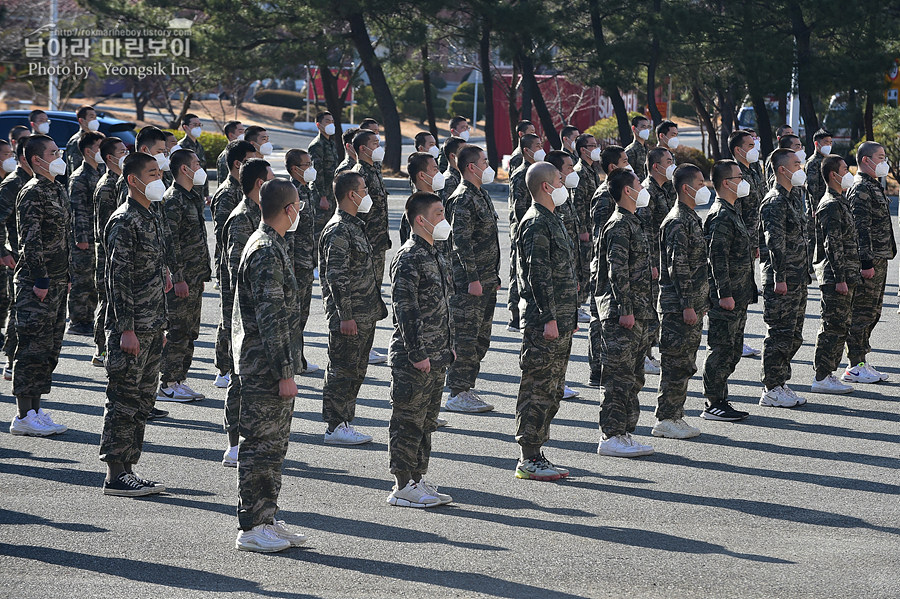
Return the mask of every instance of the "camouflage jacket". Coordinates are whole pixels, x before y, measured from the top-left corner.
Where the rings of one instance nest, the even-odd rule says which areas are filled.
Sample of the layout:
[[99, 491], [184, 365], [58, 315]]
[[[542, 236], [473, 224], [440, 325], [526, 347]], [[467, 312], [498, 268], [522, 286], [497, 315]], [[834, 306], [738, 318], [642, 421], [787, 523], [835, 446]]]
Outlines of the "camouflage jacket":
[[71, 216], [68, 195], [62, 184], [36, 175], [23, 186], [16, 199], [16, 215], [20, 254], [15, 270], [15, 282], [27, 284], [70, 282], [72, 273], [69, 257], [71, 234]]
[[452, 228], [452, 248], [451, 255], [453, 280], [456, 293], [467, 293], [469, 282], [480, 281], [485, 288], [499, 287], [500, 250], [498, 226], [498, 217], [489, 194], [483, 187], [479, 188], [464, 179], [450, 197], [447, 204], [448, 219]]
[[593, 237], [597, 238], [605, 225], [616, 210], [617, 204], [613, 199], [608, 190], [607, 182], [605, 179], [595, 192], [591, 200], [591, 211], [590, 213], [592, 225]]
[[451, 137], [447, 137], [444, 142], [441, 146], [437, 160], [438, 169], [442, 172], [446, 171], [449, 167], [449, 161], [446, 155], [446, 146]]
[[288, 241], [289, 251], [296, 277], [302, 270], [312, 270], [315, 266], [314, 262], [315, 246], [315, 233], [314, 229], [316, 208], [320, 199], [316, 191], [311, 184], [302, 185], [298, 181], [292, 180], [298, 190], [299, 200], [305, 204], [299, 215], [300, 219], [296, 231], [287, 233], [285, 237]]
[[372, 202], [372, 206], [368, 213], [357, 215], [365, 224], [365, 232], [371, 244], [373, 251], [383, 252], [390, 248], [392, 244], [389, 235], [387, 195], [380, 167], [360, 161], [351, 169], [363, 177]]
[[635, 138], [625, 149], [626, 156], [629, 164], [633, 168], [636, 175], [640, 181], [644, 181], [648, 175], [646, 162], [649, 150], [646, 145], [641, 143]]
[[223, 248], [222, 230], [231, 213], [240, 202], [244, 196], [240, 183], [233, 177], [229, 175], [226, 181], [218, 187], [212, 199], [211, 208], [214, 224], [215, 244], [214, 259], [216, 264], [221, 264], [221, 256]]
[[416, 363], [428, 358], [433, 368], [449, 365], [453, 360], [451, 348], [452, 333], [449, 306], [449, 297], [451, 289], [450, 267], [446, 257], [429, 243], [414, 233], [399, 249], [390, 266], [391, 290], [394, 331], [390, 341], [389, 350], [391, 364], [397, 366]]
[[6, 176], [0, 184], [0, 256], [12, 255], [17, 256], [19, 251], [18, 234], [16, 223], [16, 199], [22, 187], [32, 178], [20, 165], [15, 171]]
[[862, 270], [871, 268], [875, 259], [891, 260], [897, 253], [888, 199], [878, 180], [864, 173], [857, 173], [852, 187], [845, 194], [849, 201], [858, 236], [859, 254]]
[[65, 148], [65, 160], [67, 164], [67, 172], [70, 176], [80, 167], [83, 162], [83, 156], [78, 147], [78, 143], [80, 140], [83, 133], [82, 129], [79, 128], [70, 138], [67, 142]]
[[520, 166], [524, 162], [524, 158], [522, 152], [521, 147], [517, 145], [513, 151], [510, 158], [509, 163], [509, 172], [511, 173]]
[[597, 276], [593, 294], [600, 321], [633, 314], [636, 319], [652, 319], [656, 311], [652, 305], [651, 288], [651, 273], [649, 259], [649, 247], [638, 217], [625, 209], [617, 207], [597, 238], [592, 266], [592, 276]]
[[637, 209], [636, 213], [640, 219], [650, 247], [651, 261], [651, 266], [660, 268], [660, 231], [663, 221], [678, 201], [673, 185], [667, 180], [662, 186], [652, 177], [647, 177], [642, 184], [650, 194], [650, 198], [648, 206]]
[[511, 239], [515, 239], [515, 229], [517, 224], [525, 213], [529, 208], [532, 202], [531, 195], [527, 188], [525, 178], [526, 172], [530, 164], [524, 162], [511, 175], [509, 181], [509, 195], [508, 199], [509, 219], [509, 230]]
[[718, 197], [707, 215], [703, 228], [708, 251], [709, 290], [710, 310], [716, 312], [721, 312], [718, 302], [720, 298], [731, 297], [735, 300], [735, 311], [744, 309], [751, 303], [755, 303], [758, 298], [753, 269], [754, 257], [752, 253], [750, 232], [744, 224], [735, 206]]
[[93, 195], [94, 234], [97, 245], [105, 242], [104, 233], [107, 224], [112, 214], [120, 204], [119, 200], [123, 191], [127, 194], [127, 188], [123, 190], [125, 183], [124, 178], [108, 169], [101, 177], [96, 186]]
[[559, 215], [540, 204], [534, 202], [520, 221], [515, 241], [516, 247], [516, 272], [520, 297], [520, 309], [524, 326], [531, 328], [541, 328], [549, 321], [556, 320], [559, 332], [573, 331], [577, 326], [578, 284], [575, 269], [575, 247]]
[[445, 179], [445, 184], [443, 189], [438, 194], [441, 198], [442, 202], [446, 205], [447, 201], [449, 198], [459, 185], [461, 181], [461, 173], [455, 168], [449, 166], [443, 172]]
[[[587, 232], [586, 226], [579, 218], [574, 205], [573, 190], [567, 190], [569, 197], [565, 203], [555, 208], [555, 211], [562, 220], [568, 233], [575, 244], [579, 243], [578, 236], [582, 233]], [[575, 253], [580, 255], [580, 251]]]
[[82, 161], [81, 165], [77, 167], [70, 177], [68, 190], [70, 203], [73, 216], [73, 230], [75, 243], [91, 243], [95, 242], [94, 229], [94, 208], [93, 195], [101, 176], [99, 170], [92, 167], [86, 162]]
[[104, 232], [104, 244], [107, 250], [107, 259], [105, 267], [106, 292], [109, 303], [105, 323], [105, 330], [121, 333], [128, 330], [145, 333], [162, 331], [167, 325], [165, 298], [165, 268], [163, 247], [164, 237], [160, 219], [151, 211], [130, 197], [126, 202], [116, 209], [109, 219]]
[[861, 266], [859, 256], [858, 236], [849, 201], [844, 194], [836, 195], [829, 187], [819, 202], [815, 215], [815, 230], [814, 267], [819, 285], [831, 285], [842, 282], [853, 284], [859, 282]]
[[316, 179], [312, 186], [315, 191], [315, 202], [311, 208], [318, 210], [319, 201], [322, 196], [327, 198], [331, 206], [335, 206], [335, 199], [333, 193], [333, 181], [338, 163], [338, 153], [334, 141], [334, 135], [327, 139], [319, 132], [307, 148], [317, 173]]
[[599, 175], [594, 165], [589, 165], [581, 159], [574, 166], [575, 171], [579, 176], [579, 182], [577, 187], [573, 190], [574, 202], [574, 206], [580, 220], [586, 230], [591, 230], [591, 213], [592, 199], [601, 182]]
[[348, 155], [345, 155], [344, 159], [336, 168], [334, 172], [335, 178], [339, 173], [351, 170], [354, 168], [357, 163], [358, 162]]
[[699, 315], [707, 310], [709, 290], [707, 262], [707, 250], [701, 219], [695, 211], [679, 200], [662, 222], [658, 242], [660, 255], [658, 313], [679, 313], [688, 308], [693, 308]]
[[760, 226], [762, 233], [762, 243], [760, 250], [764, 285], [769, 285], [779, 282], [786, 282], [789, 289], [807, 285], [810, 281], [809, 270], [808, 241], [804, 215], [801, 206], [784, 187], [777, 183], [774, 188], [767, 193], [760, 206]]
[[234, 298], [232, 318], [232, 342], [235, 373], [242, 377], [260, 377], [273, 381], [293, 378], [301, 369], [302, 330], [300, 323], [300, 300], [298, 288], [291, 264], [286, 240], [264, 221], [248, 240], [242, 255], [234, 287]]
[[217, 158], [216, 162], [217, 184], [221, 186], [230, 175], [230, 169], [227, 163], [227, 149], [224, 149]]
[[250, 237], [259, 227], [261, 220], [261, 209], [252, 199], [245, 197], [232, 212], [225, 224], [222, 234], [223, 240], [223, 250], [218, 267], [220, 291], [222, 304], [227, 306], [233, 304], [234, 294], [234, 281], [236, 280], [242, 254]]
[[[200, 140], [193, 140], [187, 135], [185, 135], [180, 142], [182, 149], [192, 150], [197, 155], [201, 169], [206, 170], [206, 162], [205, 151], [199, 141]], [[197, 188], [196, 191], [204, 202], [207, 197], [209, 197], [209, 183], [207, 180], [201, 188]], [[167, 186], [171, 186], [171, 182]]]
[[824, 157], [817, 149], [813, 155], [806, 161], [805, 168], [807, 179], [806, 185], [808, 206], [807, 213], [810, 218], [816, 213], [818, 204], [826, 191], [827, 185], [822, 176], [821, 167]]
[[751, 236], [751, 243], [754, 256], [761, 243], [761, 235], [759, 231], [759, 211], [761, 202], [766, 193], [766, 188], [761, 175], [761, 169], [755, 169], [753, 164], [746, 166], [738, 162], [742, 177], [750, 184], [750, 192], [747, 196], [737, 199], [735, 206]]
[[205, 203], [198, 188], [187, 190], [176, 182], [163, 194], [164, 213], [171, 236], [173, 263], [169, 265], [172, 275], [172, 283], [185, 281], [189, 286], [212, 280], [205, 219]]
[[380, 286], [375, 277], [372, 246], [364, 231], [364, 222], [339, 208], [323, 229], [319, 243], [319, 269], [323, 300], [330, 331], [337, 331], [340, 327], [340, 321], [355, 320], [359, 326], [373, 327], [377, 321], [387, 316], [387, 309], [381, 297]]

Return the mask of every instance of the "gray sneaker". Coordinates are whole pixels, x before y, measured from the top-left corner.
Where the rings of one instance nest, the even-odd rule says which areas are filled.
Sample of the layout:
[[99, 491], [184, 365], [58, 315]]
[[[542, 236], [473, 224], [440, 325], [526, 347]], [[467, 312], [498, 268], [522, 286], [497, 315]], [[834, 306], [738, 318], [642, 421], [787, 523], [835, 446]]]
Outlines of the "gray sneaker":
[[456, 395], [451, 395], [446, 402], [445, 409], [449, 411], [475, 413], [487, 412], [493, 410], [494, 406], [480, 399], [472, 391], [463, 391]]

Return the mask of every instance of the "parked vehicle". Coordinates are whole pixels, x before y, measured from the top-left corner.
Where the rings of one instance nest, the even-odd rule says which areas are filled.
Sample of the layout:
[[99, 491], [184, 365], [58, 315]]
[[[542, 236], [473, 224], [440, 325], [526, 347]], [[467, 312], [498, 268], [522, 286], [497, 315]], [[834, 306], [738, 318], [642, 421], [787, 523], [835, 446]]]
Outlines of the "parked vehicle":
[[[45, 111], [50, 119], [50, 135], [60, 149], [64, 149], [66, 144], [71, 137], [79, 128], [77, 117], [74, 112], [57, 111]], [[102, 111], [98, 111], [97, 114], [100, 125], [99, 131], [105, 135], [118, 137], [122, 139], [129, 151], [134, 151], [135, 135], [135, 123], [112, 118]], [[0, 112], [0, 138], [8, 140], [9, 130], [18, 125], [29, 126], [29, 110], [13, 110]]]

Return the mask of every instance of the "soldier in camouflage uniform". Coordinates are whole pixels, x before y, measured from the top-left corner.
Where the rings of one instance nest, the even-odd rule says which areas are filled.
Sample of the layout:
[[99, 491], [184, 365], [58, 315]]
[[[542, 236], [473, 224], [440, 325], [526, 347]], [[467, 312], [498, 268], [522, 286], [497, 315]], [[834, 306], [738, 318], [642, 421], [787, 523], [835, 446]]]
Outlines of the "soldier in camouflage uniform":
[[811, 385], [811, 392], [828, 393], [852, 393], [853, 387], [840, 382], [833, 374], [840, 363], [850, 328], [854, 292], [861, 278], [860, 271], [858, 236], [849, 202], [843, 190], [852, 186], [854, 180], [843, 159], [836, 155], [830, 155], [820, 162], [820, 172], [826, 185], [826, 190], [818, 203], [814, 217], [815, 231], [814, 266], [821, 294], [821, 318], [814, 359], [815, 376]]
[[[516, 126], [516, 131], [519, 142], [521, 142], [521, 138], [526, 135], [536, 135], [536, 127], [528, 120], [521, 120]], [[517, 168], [521, 166], [524, 160], [522, 152], [521, 143], [519, 143], [516, 147], [511, 155], [509, 162], [509, 171], [511, 175]]]
[[694, 165], [687, 163], [676, 168], [673, 181], [679, 199], [661, 224], [658, 242], [660, 252], [658, 312], [662, 321], [660, 338], [661, 370], [656, 415], [657, 421], [652, 430], [654, 436], [683, 439], [698, 436], [701, 431], [684, 421], [684, 408], [689, 380], [696, 371], [696, 356], [702, 334], [704, 316], [708, 306], [708, 292], [707, 250], [701, 221], [695, 206], [708, 204], [711, 194], [705, 184], [702, 172]]
[[109, 380], [99, 452], [101, 460], [107, 463], [107, 474], [103, 487], [105, 495], [142, 496], [164, 491], [165, 487], [137, 476], [132, 469], [141, 456], [146, 422], [153, 406], [166, 321], [165, 292], [170, 283], [165, 272], [162, 222], [151, 209], [151, 201], [143, 192], [152, 184], [161, 183], [161, 172], [156, 161], [148, 154], [136, 153], [125, 158], [123, 173], [128, 185], [129, 199], [112, 213], [104, 232], [104, 244], [108, 257], [105, 263], [108, 306], [106, 313], [107, 356], [106, 367]]
[[[228, 146], [225, 147], [217, 158], [216, 163], [217, 184], [222, 185], [230, 174], [230, 169], [228, 165], [227, 156]], [[229, 143], [236, 140], [243, 140], [244, 132], [245, 128], [240, 121], [232, 120], [225, 124], [223, 129], [226, 137]]]
[[352, 144], [352, 140], [359, 131], [359, 128], [352, 128], [343, 132], [341, 137], [344, 147], [345, 157], [337, 167], [334, 172], [335, 177], [342, 172], [350, 170], [357, 164], [357, 158]]
[[[311, 181], [316, 194], [316, 200], [311, 207], [315, 214], [315, 239], [318, 240], [322, 230], [335, 212], [335, 201], [333, 193], [333, 182], [335, 170], [338, 165], [338, 153], [335, 144], [335, 129], [334, 118], [330, 112], [325, 111], [317, 113], [315, 119], [318, 132], [308, 148], [316, 174], [315, 181]], [[315, 263], [315, 247], [312, 261]]]
[[390, 266], [394, 330], [390, 344], [391, 384], [390, 392], [392, 412], [389, 428], [389, 455], [390, 469], [397, 483], [386, 501], [395, 506], [429, 507], [453, 501], [451, 496], [437, 493], [437, 489], [422, 479], [428, 468], [431, 449], [431, 435], [436, 430], [447, 366], [453, 361], [452, 334], [448, 299], [451, 291], [450, 266], [445, 254], [434, 246], [436, 240], [446, 241], [450, 231], [449, 223], [444, 218], [444, 209], [439, 197], [433, 193], [416, 192], [408, 199], [405, 212], [412, 227], [412, 236], [398, 251]]
[[[827, 187], [821, 171], [823, 159], [830, 153], [833, 141], [830, 133], [823, 129], [819, 129], [813, 136], [814, 144], [814, 153], [806, 162], [804, 167], [807, 175], [806, 192], [806, 214], [810, 253], [810, 259], [813, 260], [813, 251], [816, 245], [816, 231], [815, 216], [819, 202], [826, 191]], [[812, 264], [810, 269], [814, 272]]]
[[470, 133], [469, 131], [470, 127], [467, 118], [460, 116], [454, 116], [449, 123], [450, 134], [442, 146], [438, 159], [438, 168], [444, 173], [451, 165], [450, 155], [458, 155], [458, 149], [451, 147], [451, 140], [455, 138], [460, 139], [464, 143], [468, 141]]
[[[301, 331], [305, 330], [309, 317], [317, 249], [316, 219], [317, 215], [315, 208], [318, 199], [317, 192], [313, 184], [317, 179], [311, 155], [303, 150], [293, 149], [286, 154], [285, 161], [286, 167], [299, 196], [302, 208], [296, 230], [288, 233], [287, 238], [300, 296], [301, 324]], [[305, 345], [301, 334], [301, 351], [302, 373], [311, 373], [319, 370], [318, 365], [308, 362], [305, 356]]]
[[[590, 237], [585, 225], [579, 218], [574, 205], [573, 195], [578, 186], [579, 181], [578, 175], [574, 170], [574, 161], [571, 154], [563, 150], [551, 150], [545, 160], [553, 165], [560, 173], [564, 186], [567, 190], [568, 198], [564, 203], [556, 207], [555, 212], [561, 219], [573, 245], [573, 263], [575, 271], [577, 277], [582, 268], [581, 257], [578, 247], [583, 239]], [[577, 287], [580, 295], [580, 281]]]
[[69, 175], [73, 174], [82, 164], [84, 155], [83, 150], [79, 143], [84, 134], [99, 131], [99, 121], [97, 117], [95, 109], [91, 106], [83, 105], [76, 111], [76, 115], [79, 125], [79, 130], [71, 136], [66, 145], [65, 150], [65, 158]]
[[[435, 158], [429, 153], [416, 151], [408, 157], [407, 169], [410, 179], [410, 184], [414, 193], [419, 191], [440, 196], [445, 187], [445, 176], [439, 172]], [[410, 238], [412, 230], [405, 211], [401, 218], [399, 235], [401, 243], [405, 243]], [[436, 242], [435, 247], [447, 255], [449, 251], [449, 245], [445, 242]]]
[[492, 321], [500, 279], [499, 275], [500, 253], [497, 222], [498, 217], [489, 194], [482, 185], [493, 180], [493, 170], [488, 164], [484, 151], [476, 146], [468, 145], [459, 152], [458, 163], [463, 179], [446, 203], [452, 230], [451, 265], [455, 292], [450, 299], [451, 316], [454, 323], [454, 346], [457, 352], [457, 360], [448, 368], [447, 383], [451, 393], [445, 407], [451, 411], [480, 412], [492, 410], [494, 406], [482, 400], [473, 390], [481, 363], [490, 345]]
[[[847, 192], [858, 236], [862, 280], [854, 293], [851, 324], [847, 342], [849, 365], [847, 376], [852, 369], [861, 367], [880, 380], [887, 380], [888, 376], [867, 364], [866, 356], [871, 351], [870, 336], [881, 315], [887, 274], [887, 264], [897, 253], [888, 199], [878, 179], [887, 175], [889, 169], [884, 147], [874, 142], [864, 142], [857, 151], [857, 163], [859, 167], [853, 185]], [[844, 381], [855, 377], [843, 376]]]
[[737, 421], [747, 417], [749, 413], [734, 409], [728, 401], [728, 380], [742, 356], [743, 335], [746, 322], [748, 305], [757, 301], [757, 288], [754, 280], [751, 235], [740, 216], [735, 204], [742, 194], [749, 193], [750, 185], [745, 179], [737, 162], [729, 160], [716, 162], [713, 169], [713, 182], [718, 196], [704, 223], [704, 232], [708, 251], [709, 291], [709, 313], [707, 342], [708, 352], [702, 373], [706, 406], [700, 417], [708, 420]]
[[375, 270], [376, 287], [380, 290], [384, 273], [385, 253], [391, 246], [388, 226], [387, 195], [379, 165], [384, 150], [380, 147], [377, 135], [367, 130], [361, 130], [353, 140], [354, 149], [360, 161], [351, 170], [363, 177], [372, 205], [370, 210], [358, 217], [365, 223], [365, 233], [372, 247], [372, 260]]
[[802, 207], [793, 200], [792, 189], [806, 182], [800, 159], [795, 152], [782, 148], [773, 152], [772, 161], [777, 183], [767, 194], [760, 205], [760, 225], [763, 235], [760, 253], [763, 267], [764, 310], [763, 314], [767, 327], [762, 359], [762, 381], [765, 387], [760, 400], [762, 406], [791, 407], [802, 404], [806, 401], [786, 385], [791, 376], [791, 361], [803, 342], [802, 332], [807, 302], [807, 287], [810, 282], [806, 229]]
[[511, 331], [518, 331], [520, 327], [519, 295], [516, 274], [516, 246], [515, 241], [517, 223], [531, 205], [531, 197], [525, 184], [525, 175], [528, 168], [537, 161], [542, 161], [546, 153], [540, 146], [540, 139], [535, 135], [525, 134], [520, 139], [520, 149], [522, 153], [522, 163], [510, 174], [508, 205], [510, 245], [510, 263], [508, 297], [507, 305], [510, 312], [510, 317], [507, 329]]
[[23, 137], [16, 143], [16, 154], [18, 165], [15, 171], [7, 176], [0, 184], [0, 262], [3, 266], [3, 278], [0, 282], [5, 287], [9, 303], [9, 314], [4, 333], [3, 352], [8, 357], [4, 372], [4, 379], [12, 380], [12, 367], [17, 339], [15, 327], [14, 282], [14, 271], [19, 255], [18, 234], [16, 224], [16, 200], [18, 193], [34, 173], [23, 155], [27, 137]]
[[90, 336], [93, 332], [95, 312], [98, 303], [95, 276], [96, 267], [94, 247], [94, 211], [93, 194], [101, 176], [103, 164], [95, 159], [104, 134], [89, 132], [82, 135], [78, 143], [79, 150], [83, 156], [82, 162], [69, 177], [69, 197], [73, 219], [73, 236], [70, 246], [71, 257], [74, 276], [68, 300], [69, 332], [78, 335]]
[[[555, 467], [544, 455], [541, 448], [550, 438], [549, 431], [552, 420], [558, 411], [562, 397], [573, 334], [577, 326], [578, 290], [574, 244], [555, 209], [569, 201], [569, 195], [558, 169], [550, 163], [535, 163], [526, 172], [526, 185], [533, 202], [519, 222], [515, 239], [517, 263], [516, 270], [522, 299], [524, 328], [519, 364], [522, 371], [516, 406], [516, 440], [520, 447], [520, 456], [515, 473], [516, 478], [540, 480], [556, 480], [569, 474], [567, 469]], [[570, 156], [560, 152], [570, 162]]]
[[597, 280], [592, 294], [601, 328], [600, 337], [601, 380], [604, 390], [600, 413], [600, 429], [603, 434], [597, 451], [602, 455], [628, 457], [652, 454], [653, 447], [638, 442], [631, 436], [640, 416], [639, 394], [644, 382], [644, 358], [650, 341], [647, 331], [647, 322], [652, 316], [649, 247], [635, 210], [649, 201], [649, 195], [632, 172], [623, 168], [611, 170], [606, 182], [611, 197], [616, 199], [617, 207], [597, 238], [591, 275], [596, 272]]
[[[329, 361], [325, 375], [323, 394], [323, 419], [328, 425], [325, 435], [325, 444], [355, 445], [370, 442], [373, 437], [357, 432], [350, 423], [354, 417], [358, 393], [365, 376], [377, 321], [387, 316], [387, 310], [381, 298], [373, 256], [374, 251], [365, 230], [365, 222], [356, 215], [372, 207], [372, 201], [364, 179], [358, 172], [341, 173], [334, 181], [334, 194], [338, 202], [338, 211], [323, 230], [319, 247], [319, 268], [323, 299], [329, 329], [328, 352]], [[353, 144], [358, 147], [358, 139]]]
[[460, 151], [465, 147], [466, 143], [462, 138], [456, 137], [451, 137], [445, 143], [442, 152], [442, 157], [446, 153], [448, 163], [447, 167], [443, 171], [445, 182], [443, 189], [438, 194], [441, 198], [446, 210], [449, 198], [460, 184], [462, 176], [457, 166], [457, 160]]
[[[583, 304], [590, 296], [589, 282], [593, 245], [591, 239], [592, 230], [590, 216], [591, 200], [601, 182], [598, 170], [600, 164], [601, 152], [594, 137], [588, 134], [583, 134], [576, 137], [575, 148], [579, 156], [573, 170], [578, 174], [578, 185], [573, 191], [573, 202], [575, 211], [587, 234], [587, 240], [579, 239], [578, 250], [580, 254], [581, 267], [578, 273], [580, 289], [579, 294], [579, 303]], [[579, 322], [589, 321], [590, 316], [585, 314], [583, 309], [579, 309]]]
[[193, 359], [194, 343], [199, 336], [203, 292], [206, 282], [212, 280], [205, 219], [205, 201], [201, 195], [206, 179], [206, 172], [194, 151], [185, 149], [174, 152], [171, 161], [175, 182], [165, 193], [163, 200], [165, 217], [171, 234], [174, 262], [169, 265], [174, 286], [167, 296], [168, 324], [166, 339], [160, 366], [160, 399], [169, 400], [176, 399], [176, 395], [191, 395], [195, 400], [205, 397], [184, 384]]
[[580, 133], [577, 127], [571, 125], [567, 125], [560, 130], [561, 150], [568, 154], [572, 158], [573, 164], [577, 163], [579, 159], [579, 155], [575, 148], [575, 142]]
[[[199, 168], [205, 172], [207, 163], [204, 149], [199, 140], [202, 130], [202, 125], [200, 120], [195, 114], [188, 114], [183, 117], [181, 128], [185, 133], [179, 144], [181, 149], [190, 150], [196, 155], [199, 161]], [[197, 191], [204, 203], [208, 202], [210, 196], [208, 182], [204, 179], [203, 184], [197, 186]], [[168, 158], [172, 159], [171, 152]], [[177, 175], [173, 171], [173, 176]]]
[[678, 139], [678, 133], [677, 124], [669, 120], [664, 120], [656, 126], [655, 132], [657, 139], [657, 147], [666, 148], [675, 156], [675, 150], [679, 147], [680, 143]]
[[261, 189], [260, 200], [263, 222], [247, 241], [234, 283], [235, 298], [233, 315], [232, 344], [234, 351], [235, 373], [241, 382], [240, 433], [244, 439], [239, 450], [238, 481], [239, 498], [237, 512], [240, 528], [235, 545], [238, 550], [275, 551], [302, 544], [306, 537], [289, 531], [283, 522], [276, 520], [283, 463], [287, 450], [297, 387], [293, 377], [301, 370], [300, 353], [299, 297], [285, 234], [298, 217], [299, 201], [295, 187], [288, 181], [274, 180], [265, 183]]
[[628, 161], [635, 173], [642, 182], [648, 177], [648, 170], [647, 157], [649, 149], [647, 143], [652, 127], [651, 121], [643, 116], [637, 116], [632, 118], [631, 125], [633, 136], [633, 140], [625, 149]]

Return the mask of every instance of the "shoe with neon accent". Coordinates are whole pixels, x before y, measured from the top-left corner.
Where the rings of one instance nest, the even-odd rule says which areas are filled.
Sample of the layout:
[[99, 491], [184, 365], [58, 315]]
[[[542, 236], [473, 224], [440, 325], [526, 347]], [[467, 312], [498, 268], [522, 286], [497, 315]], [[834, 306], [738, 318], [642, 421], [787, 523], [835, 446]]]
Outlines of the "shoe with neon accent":
[[516, 478], [529, 480], [548, 481], [559, 480], [563, 476], [555, 469], [539, 454], [526, 459], [520, 459], [517, 463], [515, 474]]

